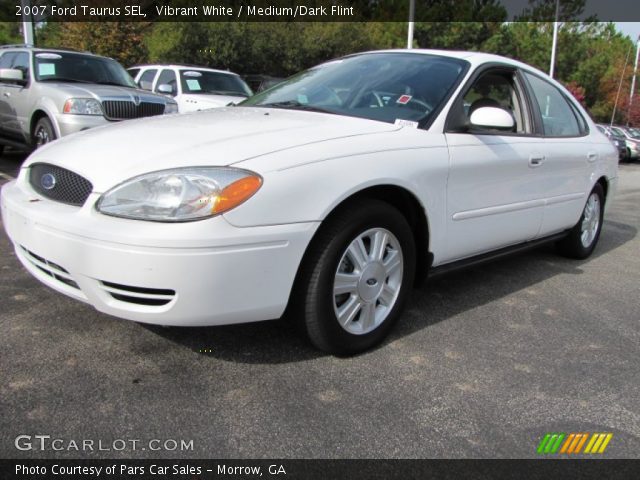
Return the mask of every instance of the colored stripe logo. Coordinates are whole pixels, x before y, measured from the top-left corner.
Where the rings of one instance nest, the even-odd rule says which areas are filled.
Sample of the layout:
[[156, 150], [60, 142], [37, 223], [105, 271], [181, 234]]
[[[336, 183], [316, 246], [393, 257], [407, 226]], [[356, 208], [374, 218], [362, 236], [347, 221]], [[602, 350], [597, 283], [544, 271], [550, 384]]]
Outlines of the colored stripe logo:
[[547, 433], [541, 440], [537, 449], [537, 454], [602, 454], [606, 449], [613, 436], [613, 433], [568, 433]]

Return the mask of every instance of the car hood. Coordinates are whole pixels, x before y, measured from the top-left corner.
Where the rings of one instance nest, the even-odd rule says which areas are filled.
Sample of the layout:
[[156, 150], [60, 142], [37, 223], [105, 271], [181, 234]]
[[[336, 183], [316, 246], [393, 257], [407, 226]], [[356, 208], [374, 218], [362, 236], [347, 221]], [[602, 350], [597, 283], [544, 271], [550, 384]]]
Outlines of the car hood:
[[[269, 169], [269, 154], [305, 145], [318, 144], [341, 138], [381, 133], [401, 129], [397, 125], [350, 117], [303, 111], [242, 107], [229, 107], [178, 115], [167, 115], [123, 122], [70, 135], [43, 147], [30, 156], [24, 166], [39, 162], [51, 163], [76, 172], [93, 182], [95, 192], [102, 192], [127, 179], [148, 172], [172, 168], [194, 166], [224, 166], [250, 159], [263, 160], [257, 163], [263, 172]], [[327, 148], [318, 148], [319, 153], [326, 154]], [[302, 157], [300, 163], [310, 160]]]
[[135, 101], [136, 96], [142, 101], [152, 101], [158, 103], [166, 103], [166, 97], [140, 89], [98, 84], [93, 84], [57, 82], [46, 82], [46, 86], [53, 86], [57, 91], [64, 92], [68, 97], [87, 98], [93, 98], [100, 101], [108, 99], [111, 100], [128, 100]]
[[184, 94], [181, 99], [191, 104], [200, 108], [210, 108], [227, 106], [230, 102], [238, 103], [246, 99], [248, 97], [227, 95], [209, 94]]

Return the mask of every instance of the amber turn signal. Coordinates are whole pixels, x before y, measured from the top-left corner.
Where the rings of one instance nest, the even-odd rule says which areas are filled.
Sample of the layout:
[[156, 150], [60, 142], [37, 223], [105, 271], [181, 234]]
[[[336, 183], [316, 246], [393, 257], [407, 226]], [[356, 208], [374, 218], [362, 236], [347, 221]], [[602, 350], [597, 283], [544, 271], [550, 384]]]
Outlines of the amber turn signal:
[[262, 184], [262, 179], [258, 176], [251, 175], [240, 179], [232, 183], [223, 189], [217, 197], [212, 208], [212, 213], [219, 214], [234, 208], [245, 201], [258, 191]]

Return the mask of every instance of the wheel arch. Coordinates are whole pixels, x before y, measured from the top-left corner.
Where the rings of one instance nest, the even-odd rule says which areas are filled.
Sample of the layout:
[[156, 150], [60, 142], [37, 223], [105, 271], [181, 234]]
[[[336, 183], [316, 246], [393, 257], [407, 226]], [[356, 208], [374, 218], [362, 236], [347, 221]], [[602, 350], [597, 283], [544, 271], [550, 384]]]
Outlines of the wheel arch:
[[54, 118], [48, 111], [40, 107], [33, 112], [31, 118], [29, 128], [29, 143], [33, 148], [33, 136], [37, 122], [43, 118], [48, 118], [52, 125], [55, 133], [58, 138], [59, 136], [59, 130]]
[[[352, 203], [365, 199], [376, 199], [389, 204], [398, 210], [406, 219], [413, 233], [416, 249], [416, 272], [414, 282], [419, 283], [425, 278], [433, 258], [429, 248], [430, 232], [429, 220], [426, 210], [416, 195], [405, 187], [393, 184], [385, 183], [367, 186], [349, 194], [330, 207], [322, 219], [323, 223]], [[307, 255], [318, 234], [318, 229], [306, 248], [296, 274], [289, 303], [294, 295], [293, 292], [298, 284], [298, 279], [303, 266], [307, 260]]]

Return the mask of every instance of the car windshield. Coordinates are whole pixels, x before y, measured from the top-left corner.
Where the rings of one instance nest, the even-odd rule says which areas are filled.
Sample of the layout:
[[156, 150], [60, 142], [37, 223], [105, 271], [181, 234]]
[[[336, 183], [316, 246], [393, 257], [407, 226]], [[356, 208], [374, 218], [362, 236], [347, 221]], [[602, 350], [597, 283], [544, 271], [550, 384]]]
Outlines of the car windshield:
[[252, 91], [244, 81], [236, 75], [220, 72], [215, 72], [203, 70], [193, 70], [181, 70], [180, 75], [183, 92], [191, 94], [213, 94], [248, 97], [252, 95]]
[[243, 102], [239, 106], [255, 106], [307, 110], [359, 117], [391, 123], [401, 120], [407, 120], [425, 125], [448, 97], [466, 70], [468, 65], [466, 61], [441, 56], [413, 53], [375, 53], [357, 55], [329, 62], [303, 72], [278, 85]]
[[623, 131], [616, 127], [610, 127], [611, 132], [615, 135], [623, 137], [625, 137], [625, 135]]
[[43, 82], [50, 81], [112, 85], [135, 88], [135, 84], [131, 77], [119, 63], [112, 59], [75, 53], [59, 52], [39, 52], [34, 55], [36, 80]]

